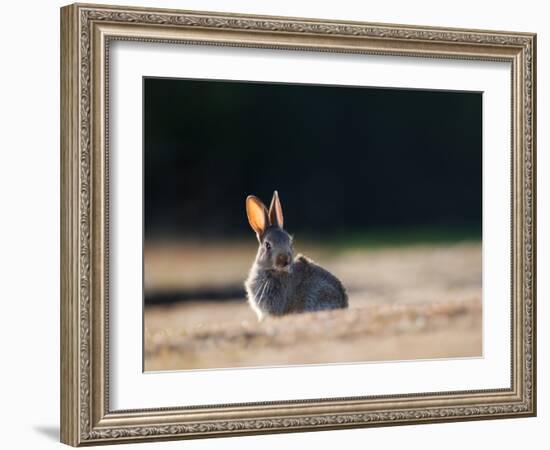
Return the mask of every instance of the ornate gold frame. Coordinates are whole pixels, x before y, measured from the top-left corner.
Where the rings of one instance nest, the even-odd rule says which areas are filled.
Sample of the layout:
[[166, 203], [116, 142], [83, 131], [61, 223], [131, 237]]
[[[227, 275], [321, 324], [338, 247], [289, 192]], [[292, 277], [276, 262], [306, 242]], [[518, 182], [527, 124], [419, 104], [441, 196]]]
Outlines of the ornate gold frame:
[[[536, 412], [535, 265], [536, 261], [535, 162], [535, 68], [536, 38], [534, 34], [334, 21], [75, 4], [61, 8], [61, 414], [61, 441], [72, 446], [136, 441], [221, 436], [495, 418], [533, 416]], [[108, 115], [107, 104], [109, 43], [116, 39], [318, 51], [506, 61], [511, 63], [512, 71], [512, 302], [512, 383], [509, 389], [311, 400], [149, 410], [110, 411], [108, 390], [108, 234]]]

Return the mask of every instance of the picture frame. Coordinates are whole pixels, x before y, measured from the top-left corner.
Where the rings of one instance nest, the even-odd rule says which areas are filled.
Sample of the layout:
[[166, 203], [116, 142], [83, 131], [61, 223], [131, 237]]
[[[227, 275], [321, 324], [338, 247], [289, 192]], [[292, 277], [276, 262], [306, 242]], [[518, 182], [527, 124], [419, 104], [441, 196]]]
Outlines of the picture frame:
[[[218, 13], [78, 4], [61, 8], [61, 441], [72, 446], [288, 432], [535, 416], [536, 408], [536, 35], [531, 33], [441, 28]], [[115, 410], [111, 406], [110, 366], [109, 289], [113, 274], [110, 269], [110, 165], [109, 78], [110, 47], [114, 41], [125, 41], [293, 51], [453, 60], [507, 62], [511, 68], [511, 132], [510, 215], [511, 275], [510, 294], [510, 387], [475, 390], [412, 392], [390, 395], [363, 395], [327, 398], [243, 401], [233, 403]]]

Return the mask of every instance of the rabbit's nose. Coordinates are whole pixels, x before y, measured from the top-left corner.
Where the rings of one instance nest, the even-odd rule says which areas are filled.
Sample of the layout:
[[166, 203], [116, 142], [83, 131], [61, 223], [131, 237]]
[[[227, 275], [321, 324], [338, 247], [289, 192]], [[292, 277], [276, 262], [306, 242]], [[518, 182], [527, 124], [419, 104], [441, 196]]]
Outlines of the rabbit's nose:
[[281, 267], [284, 267], [290, 264], [290, 258], [288, 254], [278, 254], [276, 260], [276, 264]]

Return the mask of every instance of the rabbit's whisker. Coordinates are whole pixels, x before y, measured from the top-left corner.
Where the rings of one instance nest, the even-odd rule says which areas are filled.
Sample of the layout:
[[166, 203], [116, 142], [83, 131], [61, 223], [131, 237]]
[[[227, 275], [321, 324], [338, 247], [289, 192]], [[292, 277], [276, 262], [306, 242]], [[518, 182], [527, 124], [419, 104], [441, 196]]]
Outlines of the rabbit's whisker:
[[263, 283], [260, 297], [258, 301], [258, 305], [261, 305], [261, 303], [267, 287], [270, 282], [271, 281], [267, 280]]

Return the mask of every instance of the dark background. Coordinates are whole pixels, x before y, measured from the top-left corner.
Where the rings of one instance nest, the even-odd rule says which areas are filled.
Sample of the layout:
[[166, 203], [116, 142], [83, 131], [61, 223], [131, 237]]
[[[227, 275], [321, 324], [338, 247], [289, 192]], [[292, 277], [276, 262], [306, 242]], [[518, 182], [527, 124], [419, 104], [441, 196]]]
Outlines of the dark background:
[[290, 232], [303, 231], [311, 238], [332, 234], [367, 233], [377, 230], [423, 230], [457, 232], [480, 238], [482, 206], [482, 93], [285, 84], [144, 78], [144, 211], [145, 239], [204, 239], [240, 237], [251, 233], [245, 215], [245, 197], [255, 193], [268, 205], [274, 188], [279, 191], [285, 215], [285, 226]]

